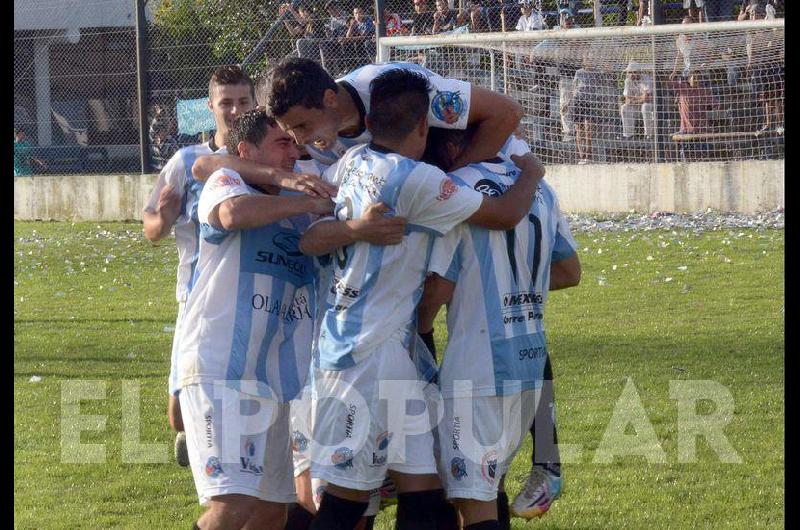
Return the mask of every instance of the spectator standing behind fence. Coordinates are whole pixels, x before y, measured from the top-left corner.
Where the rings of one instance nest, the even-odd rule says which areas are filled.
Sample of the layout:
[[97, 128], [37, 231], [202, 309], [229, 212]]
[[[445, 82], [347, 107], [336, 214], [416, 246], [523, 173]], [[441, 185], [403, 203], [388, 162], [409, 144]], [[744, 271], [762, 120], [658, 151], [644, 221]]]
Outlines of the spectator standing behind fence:
[[149, 126], [149, 133], [150, 147], [154, 169], [160, 171], [163, 167], [179, 148], [177, 141], [174, 135], [175, 129], [174, 121], [164, 110], [160, 105], [156, 104], [153, 107], [153, 116]]
[[32, 164], [36, 164], [43, 170], [47, 169], [46, 164], [41, 160], [33, 156], [34, 150], [34, 146], [30, 141], [26, 139], [26, 131], [20, 127], [16, 127], [14, 133], [15, 133], [14, 146], [14, 176], [29, 176], [33, 174], [33, 169]]
[[521, 12], [516, 0], [492, 0], [493, 3], [486, 9], [487, 16], [491, 31], [506, 31], [510, 29], [512, 25], [519, 17]]
[[322, 29], [320, 28], [312, 10], [307, 4], [301, 4], [295, 10], [290, 3], [280, 5], [279, 14], [289, 13], [294, 22], [288, 18], [284, 20], [284, 24], [287, 30], [292, 36], [299, 37], [296, 43], [296, 47], [298, 56], [315, 60], [320, 60], [320, 40], [323, 35]]
[[646, 26], [653, 25], [653, 21], [650, 12], [650, 0], [639, 0], [639, 6], [637, 15], [636, 26]]
[[466, 2], [464, 10], [459, 12], [459, 15], [464, 18], [469, 26], [469, 32], [476, 33], [487, 32], [491, 31], [487, 15], [487, 11], [482, 5], [480, 0]]
[[342, 12], [336, 2], [339, 0], [329, 0], [325, 5], [325, 9], [329, 16], [328, 22], [322, 26], [324, 38], [320, 44], [320, 49], [322, 53], [322, 64], [324, 68], [336, 76], [347, 71], [347, 66], [342, 64], [342, 49], [339, 41], [346, 35], [348, 28], [348, 19]]
[[404, 35], [408, 34], [408, 28], [406, 28], [399, 14], [390, 11], [388, 7], [385, 7], [383, 12], [386, 28], [386, 36]]
[[[564, 142], [571, 142], [574, 138], [574, 125], [572, 113], [572, 102], [574, 89], [573, 84], [573, 79], [575, 71], [575, 67], [570, 67], [567, 62], [561, 61], [558, 66], [559, 70], [559, 108]], [[560, 24], [553, 29], [566, 30], [576, 27], [573, 16], [568, 8], [564, 8], [559, 12]]]
[[620, 110], [624, 138], [630, 138], [634, 136], [635, 126], [638, 120], [638, 115], [641, 114], [645, 138], [650, 138], [654, 128], [653, 92], [653, 80], [651, 75], [645, 74], [643, 65], [632, 61], [625, 70], [626, 74], [624, 85], [623, 94], [625, 101]]
[[[683, 33], [676, 36], [676, 47], [677, 51], [674, 62], [672, 71], [670, 75], [671, 80], [677, 73], [678, 66], [682, 61], [683, 65], [682, 74], [685, 77], [692, 68], [692, 58], [698, 56], [703, 57], [703, 37], [687, 33]], [[695, 23], [693, 19], [689, 17], [684, 17], [681, 24], [688, 24]]]
[[774, 20], [776, 17], [776, 9], [774, 4], [776, 0], [767, 0], [765, 7], [765, 20]]
[[709, 112], [719, 109], [719, 102], [707, 86], [703, 74], [695, 70], [690, 70], [686, 78], [670, 79], [669, 85], [674, 91], [678, 100], [678, 107], [680, 118], [680, 128], [677, 134], [694, 134], [706, 132], [708, 128]]
[[575, 21], [574, 13], [571, 9], [567, 8], [561, 8], [559, 11], [559, 24], [552, 29], [560, 29], [564, 30], [569, 29], [580, 27]]
[[[747, 61], [745, 70], [749, 77], [751, 85], [759, 101], [764, 107], [764, 121], [761, 127], [755, 134], [759, 136], [769, 131], [774, 127], [774, 132], [779, 135], [784, 133], [783, 116], [783, 104], [784, 62], [782, 56], [775, 56], [775, 48], [769, 34], [762, 31], [748, 31], [745, 36], [746, 43]], [[751, 3], [738, 15], [738, 20], [756, 20], [767, 19], [768, 15], [764, 7], [757, 3]]]
[[683, 8], [688, 10], [688, 17], [694, 21], [703, 22], [705, 21], [705, 14], [704, 16], [705, 8], [705, 0], [683, 0]]
[[547, 26], [543, 17], [540, 12], [533, 10], [531, 5], [530, 0], [520, 0], [519, 4], [521, 13], [517, 21], [515, 30], [520, 31], [531, 31], [547, 29]]
[[350, 20], [348, 29], [346, 35], [341, 40], [343, 56], [351, 58], [350, 68], [354, 68], [373, 61], [376, 54], [376, 48], [373, 38], [375, 34], [375, 27], [372, 19], [365, 15], [361, 7], [357, 6], [353, 8], [353, 16]]
[[598, 113], [602, 102], [600, 95], [603, 91], [603, 81], [601, 77], [601, 73], [593, 69], [591, 56], [586, 55], [583, 60], [583, 68], [576, 70], [573, 82], [574, 89], [572, 101], [572, 113], [574, 122], [576, 145], [579, 157], [578, 164], [585, 164], [589, 162], [593, 155], [592, 141], [595, 125], [599, 118]]
[[436, 10], [433, 14], [433, 24], [432, 33], [435, 34], [453, 30], [457, 25], [457, 12], [449, 8], [447, 0], [435, 0]]
[[434, 22], [433, 18], [433, 14], [429, 9], [428, 4], [428, 0], [413, 0], [414, 12], [415, 10], [414, 20], [412, 24], [411, 33], [413, 35], [428, 35], [433, 33], [433, 26]]

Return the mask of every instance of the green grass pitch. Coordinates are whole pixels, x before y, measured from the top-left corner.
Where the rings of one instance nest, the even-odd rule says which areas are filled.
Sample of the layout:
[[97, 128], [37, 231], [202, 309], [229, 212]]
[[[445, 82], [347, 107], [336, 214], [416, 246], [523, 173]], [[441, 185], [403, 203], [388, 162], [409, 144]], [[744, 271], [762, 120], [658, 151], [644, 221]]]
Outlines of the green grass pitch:
[[[512, 528], [727, 528], [782, 527], [784, 512], [784, 242], [782, 230], [730, 230], [696, 233], [686, 230], [577, 233], [584, 276], [580, 287], [551, 294], [547, 312], [548, 337], [554, 368], [560, 443], [579, 447], [564, 466], [565, 492], [544, 518], [528, 523], [515, 519]], [[15, 222], [14, 335], [14, 515], [17, 528], [189, 528], [200, 512], [190, 471], [175, 465], [172, 454], [173, 435], [166, 421], [166, 381], [176, 305], [174, 299], [176, 255], [172, 237], [153, 247], [141, 236], [141, 224]], [[680, 461], [678, 402], [670, 397], [670, 381], [711, 380], [727, 388], [734, 401], [733, 415], [723, 431], [742, 463], [722, 463], [713, 445], [699, 437], [695, 462]], [[643, 407], [666, 463], [647, 462], [643, 456], [618, 456], [610, 463], [596, 463], [606, 429], [619, 403], [627, 384]], [[80, 402], [80, 414], [106, 416], [104, 430], [86, 430], [79, 436], [81, 444], [105, 444], [105, 464], [83, 464], [62, 462], [62, 429], [71, 429], [75, 409], [62, 406], [62, 388], [77, 380], [101, 381], [105, 398]], [[512, 499], [526, 476], [531, 445], [529, 439], [509, 472], [506, 485]], [[139, 444], [157, 444], [134, 455], [122, 441], [124, 430], [137, 429]], [[138, 418], [124, 420], [122, 403], [138, 390]], [[375, 528], [393, 529], [392, 508], [380, 515]], [[697, 414], [713, 414], [715, 404], [700, 400]], [[436, 337], [440, 349], [445, 343], [445, 326], [440, 317]], [[129, 463], [137, 458], [167, 459], [167, 463]]]

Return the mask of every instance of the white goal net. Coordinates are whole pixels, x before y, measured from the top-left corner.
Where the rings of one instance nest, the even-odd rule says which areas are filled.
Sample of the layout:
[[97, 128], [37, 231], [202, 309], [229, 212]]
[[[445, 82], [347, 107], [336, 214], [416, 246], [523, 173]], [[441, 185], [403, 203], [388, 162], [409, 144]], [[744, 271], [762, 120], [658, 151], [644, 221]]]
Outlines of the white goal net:
[[640, 27], [572, 29], [481, 34], [455, 33], [430, 36], [381, 38], [379, 44], [379, 59], [417, 62], [444, 76], [462, 79], [502, 92], [515, 98], [524, 106], [523, 135], [546, 163], [614, 163], [775, 159], [784, 157], [784, 25], [781, 19]]

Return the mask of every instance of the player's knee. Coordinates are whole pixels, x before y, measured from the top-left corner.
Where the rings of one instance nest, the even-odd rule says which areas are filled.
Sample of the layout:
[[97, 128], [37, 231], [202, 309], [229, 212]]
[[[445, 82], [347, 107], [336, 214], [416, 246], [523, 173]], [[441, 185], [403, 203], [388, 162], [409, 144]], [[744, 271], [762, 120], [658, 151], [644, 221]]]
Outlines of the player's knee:
[[258, 504], [262, 502], [257, 498], [241, 494], [226, 494], [224, 495], [214, 496], [208, 503], [208, 511], [214, 514], [234, 519], [238, 519], [241, 513], [244, 517], [244, 521], [248, 518], [250, 513], [259, 508]]

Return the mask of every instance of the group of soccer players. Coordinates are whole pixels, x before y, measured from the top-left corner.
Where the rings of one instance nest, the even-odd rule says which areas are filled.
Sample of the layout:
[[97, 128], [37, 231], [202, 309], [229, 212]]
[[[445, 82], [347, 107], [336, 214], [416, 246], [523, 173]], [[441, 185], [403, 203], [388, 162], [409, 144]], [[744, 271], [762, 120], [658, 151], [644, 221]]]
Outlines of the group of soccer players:
[[[446, 79], [413, 63], [369, 64], [336, 81], [315, 61], [294, 58], [283, 61], [258, 88], [236, 67], [217, 68], [209, 82], [209, 104], [218, 128], [209, 143], [181, 149], [163, 169], [144, 215], [145, 236], [154, 241], [166, 235], [174, 223], [179, 253], [178, 316], [173, 344], [168, 409], [180, 461], [188, 458], [201, 504], [207, 507], [195, 528], [370, 529], [387, 483], [397, 490], [397, 529], [509, 529], [509, 504], [502, 480], [529, 430], [534, 436], [533, 468], [527, 483], [510, 508], [517, 516], [529, 518], [543, 514], [562, 491], [550, 363], [545, 340], [543, 315], [548, 291], [577, 285], [581, 274], [575, 246], [553, 190], [543, 181], [544, 167], [515, 134], [522, 108], [510, 98], [459, 80]], [[435, 361], [434, 320], [442, 304], [447, 306], [447, 345], [440, 368]]]

